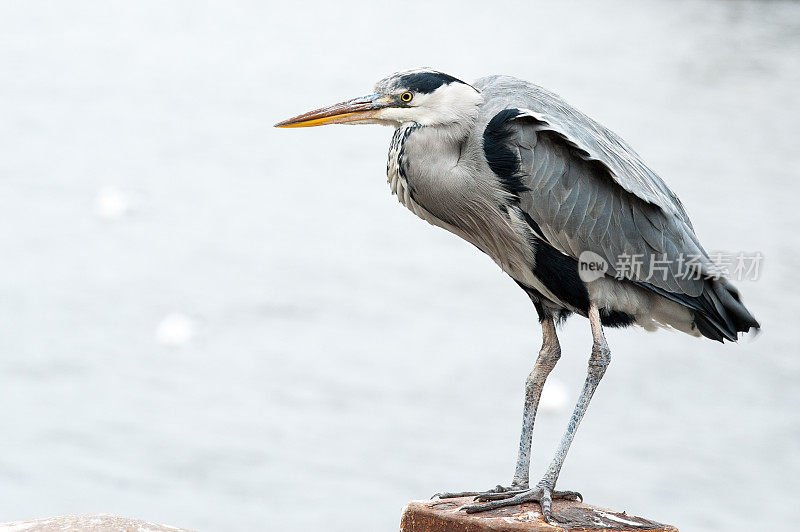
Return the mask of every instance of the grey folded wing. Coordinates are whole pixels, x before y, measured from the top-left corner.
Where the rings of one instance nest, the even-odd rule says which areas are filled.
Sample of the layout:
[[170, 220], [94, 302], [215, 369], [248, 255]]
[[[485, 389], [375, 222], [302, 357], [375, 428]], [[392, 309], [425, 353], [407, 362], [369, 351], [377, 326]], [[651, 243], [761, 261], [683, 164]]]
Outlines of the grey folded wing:
[[572, 108], [557, 100], [543, 103], [539, 109], [523, 109], [506, 124], [508, 145], [518, 155], [519, 165], [517, 175], [526, 190], [519, 193], [520, 207], [534, 222], [542, 237], [552, 246], [577, 260], [583, 251], [592, 251], [606, 260], [609, 274], [649, 285], [658, 292], [698, 296], [704, 291], [704, 278], [715, 275], [717, 270], [698, 240], [681, 203], [661, 179], [643, 163], [639, 156], [615, 134]]

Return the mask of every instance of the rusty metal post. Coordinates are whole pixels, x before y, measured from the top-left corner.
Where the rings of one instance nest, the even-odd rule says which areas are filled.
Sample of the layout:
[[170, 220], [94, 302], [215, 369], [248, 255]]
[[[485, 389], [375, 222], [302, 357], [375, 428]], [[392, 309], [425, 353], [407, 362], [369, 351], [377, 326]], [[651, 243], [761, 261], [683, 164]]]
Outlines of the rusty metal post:
[[630, 532], [639, 531], [678, 532], [678, 528], [647, 519], [589, 505], [574, 501], [554, 500], [552, 508], [556, 523], [548, 524], [542, 518], [538, 503], [526, 503], [521, 505], [501, 508], [481, 513], [469, 514], [458, 510], [461, 506], [472, 503], [472, 497], [458, 499], [413, 501], [407, 505], [403, 512], [400, 528], [401, 532], [553, 532], [568, 530]]

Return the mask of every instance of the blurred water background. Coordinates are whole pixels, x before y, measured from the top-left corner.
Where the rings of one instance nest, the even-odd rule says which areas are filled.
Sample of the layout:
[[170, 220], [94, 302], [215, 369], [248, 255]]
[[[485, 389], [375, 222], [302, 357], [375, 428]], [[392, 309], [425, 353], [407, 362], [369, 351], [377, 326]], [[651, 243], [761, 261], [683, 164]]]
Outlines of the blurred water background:
[[[522, 291], [470, 245], [417, 219], [390, 196], [383, 171], [391, 130], [369, 127], [274, 130], [271, 124], [305, 110], [371, 92], [374, 81], [396, 70], [428, 64], [469, 81], [490, 73], [508, 73], [545, 85], [625, 137], [679, 194], [708, 250], [759, 251], [765, 256], [760, 280], [738, 284], [765, 329], [756, 340], [726, 346], [669, 332], [609, 331], [613, 361], [575, 440], [558, 485], [582, 491], [590, 502], [674, 523], [684, 531], [783, 529], [800, 518], [800, 350], [797, 345], [800, 169], [800, 4], [793, 2], [313, 2], [2, 2], [0, 13], [0, 521], [82, 512], [111, 512], [203, 530], [393, 530], [405, 502], [440, 491], [485, 488], [510, 481], [517, 449], [524, 381], [541, 342], [534, 310]], [[564, 353], [534, 435], [533, 479], [538, 479], [552, 455], [585, 375], [591, 339], [585, 319], [573, 318], [560, 333]]]

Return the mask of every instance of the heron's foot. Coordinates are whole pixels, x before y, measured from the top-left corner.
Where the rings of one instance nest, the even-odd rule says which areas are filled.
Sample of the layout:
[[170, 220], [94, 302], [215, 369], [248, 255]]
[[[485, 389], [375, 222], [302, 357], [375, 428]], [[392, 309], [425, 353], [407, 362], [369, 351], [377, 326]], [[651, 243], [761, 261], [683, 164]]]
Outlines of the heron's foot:
[[437, 493], [430, 498], [438, 497], [440, 499], [470, 497], [474, 497], [478, 500], [491, 500], [489, 499], [482, 499], [479, 497], [490, 496], [506, 496], [508, 497], [528, 490], [528, 486], [519, 485], [513, 484], [509, 487], [498, 485], [494, 488], [484, 491], [447, 492]]
[[542, 515], [546, 522], [552, 523], [552, 515], [551, 508], [553, 499], [562, 499], [582, 502], [583, 498], [580, 493], [572, 491], [557, 491], [545, 485], [540, 484], [535, 487], [521, 491], [510, 491], [499, 493], [486, 493], [477, 495], [474, 500], [482, 502], [482, 504], [475, 504], [462, 507], [467, 513], [477, 513], [503, 507], [518, 505], [527, 502], [538, 502], [542, 510]]

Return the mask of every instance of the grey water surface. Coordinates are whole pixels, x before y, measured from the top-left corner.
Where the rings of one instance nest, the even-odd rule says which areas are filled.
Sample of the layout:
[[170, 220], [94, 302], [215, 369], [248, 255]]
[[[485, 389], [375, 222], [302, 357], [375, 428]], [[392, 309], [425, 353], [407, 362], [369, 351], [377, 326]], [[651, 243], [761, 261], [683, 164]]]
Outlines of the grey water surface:
[[[800, 147], [800, 2], [315, 2], [1, 2], [0, 7], [0, 521], [82, 512], [108, 512], [202, 530], [396, 530], [404, 503], [439, 491], [486, 488], [511, 481], [521, 418], [523, 383], [538, 350], [541, 330], [525, 293], [470, 245], [417, 219], [390, 196], [383, 172], [391, 131], [373, 126], [277, 130], [271, 124], [303, 111], [370, 92], [374, 81], [393, 71], [427, 64], [470, 81], [489, 73], [513, 74], [548, 87], [625, 137], [681, 196], [707, 249], [763, 253], [759, 279], [738, 283], [745, 300], [764, 326], [760, 336], [727, 346], [670, 332], [608, 331], [613, 360], [567, 457], [559, 486], [583, 492], [589, 502], [675, 524], [684, 532], [785, 529], [800, 518], [800, 289]], [[556, 386], [534, 432], [533, 475], [536, 480], [550, 459], [583, 381], [591, 340], [586, 320], [574, 317], [560, 332], [564, 356], [552, 376]]]

